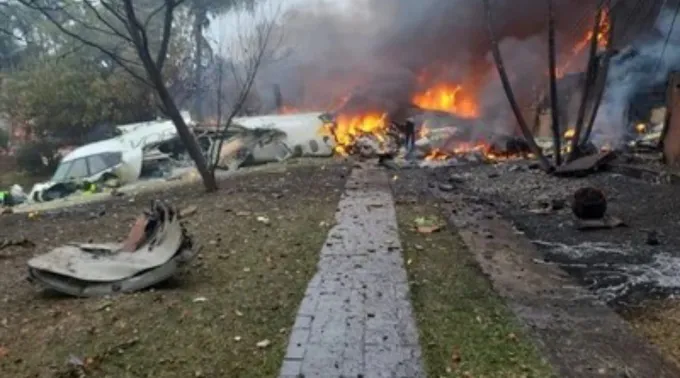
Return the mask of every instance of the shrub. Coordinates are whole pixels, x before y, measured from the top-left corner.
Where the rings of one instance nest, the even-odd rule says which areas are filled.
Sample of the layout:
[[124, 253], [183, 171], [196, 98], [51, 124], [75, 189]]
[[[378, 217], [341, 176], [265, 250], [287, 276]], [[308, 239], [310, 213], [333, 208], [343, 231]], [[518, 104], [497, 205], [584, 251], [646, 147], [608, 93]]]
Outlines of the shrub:
[[59, 157], [57, 146], [53, 143], [45, 141], [39, 141], [37, 142], [29, 142], [19, 147], [16, 153], [16, 159], [19, 169], [29, 174], [37, 176], [43, 176], [51, 174], [55, 169], [59, 162], [60, 156]]
[[0, 149], [6, 149], [9, 145], [9, 136], [10, 136], [8, 131], [4, 129], [0, 128]]

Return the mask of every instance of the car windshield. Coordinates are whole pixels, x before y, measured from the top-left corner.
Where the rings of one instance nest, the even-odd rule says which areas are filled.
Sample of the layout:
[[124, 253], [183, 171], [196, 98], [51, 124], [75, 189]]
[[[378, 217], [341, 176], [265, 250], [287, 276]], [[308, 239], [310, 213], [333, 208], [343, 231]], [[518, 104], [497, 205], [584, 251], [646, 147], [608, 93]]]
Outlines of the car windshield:
[[70, 181], [74, 179], [82, 179], [116, 166], [121, 163], [122, 155], [120, 152], [105, 152], [63, 162], [58, 166], [52, 178], [52, 182], [63, 182]]
[[51, 180], [53, 182], [59, 182], [66, 181], [66, 176], [71, 167], [73, 161], [68, 161], [64, 162], [61, 162], [58, 166]]
[[52, 182], [61, 182], [70, 181], [74, 179], [79, 179], [88, 177], [89, 175], [87, 164], [84, 158], [80, 158], [62, 163], [59, 165], [52, 178]]

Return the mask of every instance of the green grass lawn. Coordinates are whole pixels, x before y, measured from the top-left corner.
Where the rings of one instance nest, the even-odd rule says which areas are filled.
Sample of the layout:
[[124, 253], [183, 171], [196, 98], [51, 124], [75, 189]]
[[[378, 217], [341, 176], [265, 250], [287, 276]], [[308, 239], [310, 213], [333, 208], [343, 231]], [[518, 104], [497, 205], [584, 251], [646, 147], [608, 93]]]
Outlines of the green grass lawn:
[[196, 205], [197, 211], [185, 220], [189, 232], [200, 249], [188, 272], [174, 279], [172, 283], [150, 290], [107, 298], [72, 298], [51, 296], [38, 292], [25, 281], [26, 261], [30, 255], [70, 241], [121, 237], [151, 198], [138, 198], [135, 202], [121, 201], [96, 220], [78, 214], [56, 218], [46, 217], [30, 221], [18, 216], [23, 224], [7, 223], [6, 230], [17, 235], [27, 234], [37, 245], [34, 251], [19, 247], [5, 250], [7, 258], [0, 257], [0, 373], [2, 378], [105, 377], [117, 378], [148, 377], [186, 378], [201, 377], [257, 378], [277, 376], [285, 354], [291, 327], [308, 282], [316, 271], [318, 256], [334, 217], [344, 179], [339, 169], [312, 169], [246, 175], [221, 182], [222, 191], [204, 195], [200, 186], [173, 189], [161, 194], [180, 209]]
[[[397, 213], [410, 283], [412, 301], [420, 333], [420, 340], [429, 377], [473, 377], [477, 378], [528, 377], [553, 377], [550, 366], [541, 357], [514, 317], [491, 287], [489, 283], [476, 264], [473, 257], [457, 234], [443, 223], [443, 218], [439, 218], [441, 211], [434, 203], [421, 203], [397, 205]], [[441, 219], [442, 228], [437, 232], [427, 234], [417, 231], [417, 224], [423, 225], [423, 219]], [[426, 226], [431, 226], [433, 222], [428, 221]]]

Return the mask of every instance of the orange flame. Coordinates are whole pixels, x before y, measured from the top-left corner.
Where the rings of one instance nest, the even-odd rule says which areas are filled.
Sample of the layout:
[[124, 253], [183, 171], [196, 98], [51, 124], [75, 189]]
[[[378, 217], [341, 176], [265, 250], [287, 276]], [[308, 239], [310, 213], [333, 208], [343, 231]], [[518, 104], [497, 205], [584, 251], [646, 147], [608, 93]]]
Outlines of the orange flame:
[[464, 118], [475, 118], [479, 116], [479, 109], [475, 101], [466, 93], [461, 85], [438, 84], [422, 92], [415, 94], [412, 99], [413, 104], [423, 109], [449, 112]]
[[301, 109], [296, 108], [291, 106], [284, 105], [278, 110], [279, 114], [285, 115], [301, 113], [302, 112]]
[[336, 142], [335, 150], [339, 154], [344, 155], [348, 154], [358, 138], [365, 135], [374, 135], [379, 141], [383, 141], [388, 128], [387, 113], [374, 112], [361, 115], [355, 115], [341, 114], [336, 118], [335, 122], [324, 125], [325, 132], [334, 137]]
[[[592, 30], [586, 33], [583, 38], [576, 43], [572, 49], [569, 57], [564, 64], [556, 69], [556, 76], [561, 79], [570, 69], [575, 59], [582, 54], [593, 38], [593, 34]], [[604, 9], [600, 24], [599, 31], [597, 37], [597, 42], [599, 49], [605, 49], [608, 43], [608, 38], [611, 26], [608, 9]]]

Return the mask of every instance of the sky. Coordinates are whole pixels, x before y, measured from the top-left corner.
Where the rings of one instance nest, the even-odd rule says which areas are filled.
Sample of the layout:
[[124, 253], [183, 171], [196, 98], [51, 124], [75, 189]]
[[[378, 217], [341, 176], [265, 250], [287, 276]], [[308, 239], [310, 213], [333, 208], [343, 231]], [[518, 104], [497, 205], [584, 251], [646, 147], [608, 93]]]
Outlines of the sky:
[[[206, 37], [211, 41], [216, 51], [219, 50], [219, 45], [236, 37], [241, 26], [248, 23], [243, 21], [249, 19], [235, 12], [231, 12], [215, 19], [211, 24]], [[307, 7], [312, 7], [320, 3], [327, 3], [342, 8], [352, 7], [352, 0], [262, 0], [262, 4], [257, 13], [272, 15], [279, 5], [281, 13], [285, 13], [286, 11], [294, 8]]]

